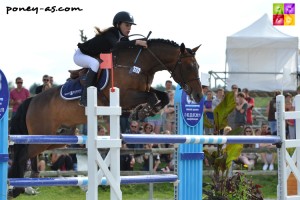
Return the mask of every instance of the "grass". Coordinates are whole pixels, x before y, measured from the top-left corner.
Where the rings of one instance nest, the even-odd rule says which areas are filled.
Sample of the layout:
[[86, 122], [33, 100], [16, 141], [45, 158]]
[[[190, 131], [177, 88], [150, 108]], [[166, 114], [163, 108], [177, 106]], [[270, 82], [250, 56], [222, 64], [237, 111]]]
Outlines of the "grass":
[[[86, 194], [78, 187], [66, 187], [60, 186], [62, 187], [40, 187], [39, 189], [40, 193], [36, 195], [29, 195], [23, 194], [17, 199], [20, 200], [70, 200], [82, 200], [86, 198]], [[123, 198], [123, 200], [148, 200], [149, 198], [148, 185], [144, 184], [145, 185], [122, 185], [121, 187]], [[172, 200], [174, 195], [173, 190], [173, 184], [167, 183], [160, 184], [154, 184], [154, 199], [168, 200]], [[98, 192], [98, 199], [105, 200], [109, 200], [110, 196], [109, 187], [105, 186], [106, 187], [99, 187]]]
[[272, 98], [270, 97], [255, 97], [255, 107], [259, 108], [260, 107], [264, 108], [267, 107], [267, 106], [269, 102]]
[[[70, 200], [82, 200], [86, 198], [85, 192], [84, 192], [78, 187], [40, 187], [39, 189], [40, 193], [36, 195], [29, 195], [23, 194], [17, 199], [20, 200]], [[121, 188], [124, 200], [149, 200], [148, 184], [140, 184], [138, 185], [122, 185]], [[273, 175], [267, 176], [251, 176], [253, 182], [262, 186], [261, 190], [265, 198], [276, 198], [277, 176]], [[159, 184], [154, 184], [154, 199], [159, 200], [172, 200], [174, 196], [173, 184], [167, 183], [163, 183]], [[103, 187], [99, 187], [98, 192], [98, 198], [102, 200], [109, 200], [110, 198], [109, 186], [105, 186]], [[205, 176], [203, 181], [209, 181], [209, 177]]]

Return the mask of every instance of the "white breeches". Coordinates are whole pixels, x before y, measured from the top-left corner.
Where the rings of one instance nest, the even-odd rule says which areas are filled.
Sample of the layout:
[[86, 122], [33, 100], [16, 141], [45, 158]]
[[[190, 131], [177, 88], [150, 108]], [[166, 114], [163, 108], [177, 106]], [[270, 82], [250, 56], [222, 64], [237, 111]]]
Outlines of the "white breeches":
[[73, 59], [76, 65], [77, 65], [84, 68], [90, 68], [92, 71], [97, 72], [100, 64], [98, 60], [88, 55], [82, 53], [79, 48], [78, 48], [75, 53]]

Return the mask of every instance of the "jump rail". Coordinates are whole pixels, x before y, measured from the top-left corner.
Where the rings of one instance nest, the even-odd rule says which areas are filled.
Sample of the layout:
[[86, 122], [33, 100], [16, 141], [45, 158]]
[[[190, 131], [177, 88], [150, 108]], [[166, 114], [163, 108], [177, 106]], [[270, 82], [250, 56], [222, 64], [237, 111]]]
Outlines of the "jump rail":
[[[67, 177], [65, 178], [14, 178], [8, 179], [8, 181], [11, 186], [18, 187], [26, 187], [30, 186], [34, 187], [37, 186], [87, 186], [88, 184], [88, 178], [86, 177], [80, 177], [76, 178], [72, 177]], [[121, 176], [121, 184], [137, 184], [154, 183], [175, 182], [176, 182], [178, 178], [177, 175], [167, 174], [169, 175], [151, 175], [129, 176]], [[103, 177], [99, 183], [99, 185], [110, 185], [106, 178], [107, 177]]]
[[[179, 144], [240, 144], [266, 143], [276, 144], [281, 142], [280, 136], [267, 136], [269, 137], [261, 136], [218, 136], [196, 135], [159, 135], [137, 134], [122, 134], [123, 141], [129, 144], [153, 144], [151, 143], [160, 144], [170, 143]], [[20, 135], [10, 135], [9, 137], [10, 143], [21, 144], [87, 144], [87, 136], [54, 136], [32, 135], [28, 136]], [[109, 136], [100, 136], [97, 138], [104, 140], [109, 138]]]

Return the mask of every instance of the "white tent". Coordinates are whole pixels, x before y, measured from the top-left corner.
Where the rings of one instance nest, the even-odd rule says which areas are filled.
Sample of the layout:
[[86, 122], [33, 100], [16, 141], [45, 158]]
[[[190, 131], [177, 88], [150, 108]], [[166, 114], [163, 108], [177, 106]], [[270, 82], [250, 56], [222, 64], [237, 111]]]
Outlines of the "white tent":
[[266, 13], [259, 19], [248, 27], [232, 35], [227, 37], [226, 56], [226, 63], [228, 67], [228, 73], [227, 86], [230, 88], [232, 84], [236, 84], [241, 88], [247, 88], [251, 90], [272, 91], [276, 89], [285, 90], [296, 90], [297, 84], [298, 48], [298, 37], [293, 37], [285, 34], [276, 29], [271, 23]]

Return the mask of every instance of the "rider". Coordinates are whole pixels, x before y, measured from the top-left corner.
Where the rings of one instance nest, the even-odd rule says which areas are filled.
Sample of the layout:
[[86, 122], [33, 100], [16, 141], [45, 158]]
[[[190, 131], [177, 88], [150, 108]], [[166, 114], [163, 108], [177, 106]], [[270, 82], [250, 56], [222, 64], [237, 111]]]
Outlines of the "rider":
[[131, 46], [138, 45], [147, 48], [147, 42], [144, 40], [137, 40], [129, 41], [128, 36], [130, 32], [132, 25], [136, 25], [132, 16], [128, 12], [122, 11], [116, 14], [113, 19], [113, 27], [108, 28], [104, 31], [100, 31], [99, 28], [96, 28], [97, 33], [95, 37], [83, 43], [78, 43], [78, 48], [75, 53], [74, 58], [74, 62], [81, 67], [88, 68], [89, 69], [86, 75], [86, 83], [85, 83], [79, 104], [81, 106], [87, 106], [87, 88], [93, 85], [100, 63], [99, 62], [99, 55], [102, 53], [109, 53], [114, 47], [119, 46]]

